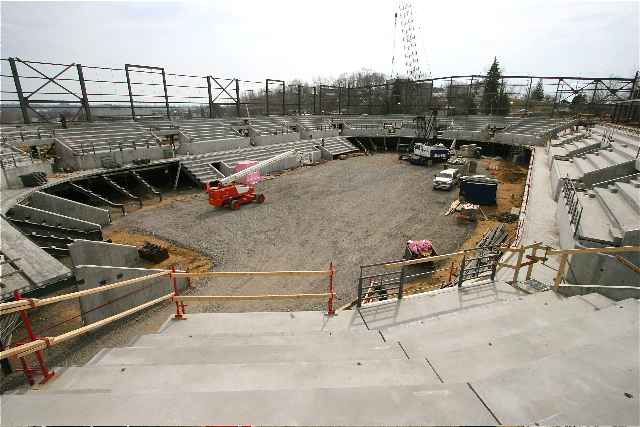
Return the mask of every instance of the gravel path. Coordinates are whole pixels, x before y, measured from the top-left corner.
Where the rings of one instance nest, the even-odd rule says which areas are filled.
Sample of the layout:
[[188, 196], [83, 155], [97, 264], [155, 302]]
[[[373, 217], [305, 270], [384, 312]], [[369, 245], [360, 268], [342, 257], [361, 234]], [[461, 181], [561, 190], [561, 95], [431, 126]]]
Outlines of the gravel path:
[[[432, 190], [432, 178], [442, 166], [424, 167], [399, 161], [396, 155], [379, 154], [374, 156], [358, 156], [301, 169], [254, 185], [257, 193], [265, 193], [265, 204], [250, 203], [242, 205], [238, 211], [210, 206], [205, 195], [200, 194], [151, 210], [130, 214], [118, 220], [117, 226], [141, 235], [150, 235], [203, 254], [211, 260], [215, 271], [327, 270], [331, 261], [335, 270], [334, 284], [338, 299], [336, 306], [346, 304], [356, 298], [360, 265], [402, 259], [406, 240], [430, 239], [439, 253], [455, 252], [472, 235], [475, 227], [463, 224], [444, 214], [457, 195], [457, 188], [450, 192]], [[202, 279], [197, 294], [242, 295], [328, 292], [328, 277], [276, 278]], [[291, 300], [200, 304], [197, 311], [323, 310], [327, 304], [321, 300]]]

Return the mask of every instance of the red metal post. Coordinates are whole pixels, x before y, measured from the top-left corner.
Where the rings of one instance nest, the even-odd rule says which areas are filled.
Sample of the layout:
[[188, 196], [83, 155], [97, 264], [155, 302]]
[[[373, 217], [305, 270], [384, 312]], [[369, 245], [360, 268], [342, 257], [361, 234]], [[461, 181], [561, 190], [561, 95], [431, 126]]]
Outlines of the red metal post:
[[[179, 319], [184, 317], [186, 304], [175, 301], [176, 305], [177, 312], [175, 316], [173, 317]], [[174, 296], [178, 296], [177, 279], [176, 277], [173, 277], [174, 285]], [[172, 265], [172, 273], [175, 273], [175, 265]], [[172, 276], [171, 274], [170, 277]]]
[[[40, 384], [44, 384], [55, 375], [54, 371], [49, 372], [45, 364], [44, 359], [40, 350], [35, 352], [41, 370], [37, 371], [35, 368], [31, 368], [24, 357], [22, 359], [23, 369], [16, 369], [23, 371], [29, 380], [30, 384], [34, 386], [33, 374], [41, 375], [44, 377], [40, 382]], [[50, 345], [49, 340], [38, 337], [36, 337], [34, 333], [26, 312], [26, 310], [20, 310], [21, 316], [31, 342], [38, 340], [45, 340], [48, 348]], [[14, 294], [16, 301], [21, 300], [30, 300], [32, 307], [35, 307], [33, 300], [26, 298], [21, 298], [18, 290], [14, 290]]]
[[332, 261], [330, 264], [330, 269], [331, 273], [330, 278], [330, 291], [331, 295], [328, 301], [328, 315], [335, 315], [336, 313], [334, 309], [333, 308], [333, 275], [335, 271], [334, 270], [332, 266]]
[[[186, 259], [186, 263], [187, 267], [186, 268], [186, 272], [189, 273], [189, 265], [188, 254], [185, 254]], [[191, 285], [191, 278], [189, 277], [187, 277], [187, 281], [189, 286], [191, 289], [195, 289], [196, 287]]]

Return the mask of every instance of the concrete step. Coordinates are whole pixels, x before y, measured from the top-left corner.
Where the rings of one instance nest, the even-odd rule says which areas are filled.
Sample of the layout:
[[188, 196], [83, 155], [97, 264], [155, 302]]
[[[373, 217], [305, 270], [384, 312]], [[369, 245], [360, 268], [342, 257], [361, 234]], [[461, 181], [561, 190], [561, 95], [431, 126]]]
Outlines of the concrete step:
[[299, 389], [367, 387], [399, 385], [442, 384], [426, 360], [409, 360], [405, 359], [390, 360], [330, 361], [245, 364], [206, 364], [195, 367], [191, 365], [173, 365], [169, 367], [162, 365], [103, 365], [61, 368], [61, 376], [54, 381], [45, 392], [56, 393], [62, 390], [77, 390], [106, 389], [113, 393], [154, 393], [161, 390], [174, 392], [172, 393]]
[[[504, 282], [493, 282], [488, 284], [464, 288], [453, 287], [423, 294], [405, 297], [398, 301], [393, 300], [367, 304], [359, 310], [361, 315], [369, 329], [384, 329], [405, 324], [415, 324], [431, 318], [470, 310], [487, 308], [510, 299], [516, 299], [528, 295]], [[548, 297], [552, 299], [564, 298], [555, 294], [550, 294], [541, 298]]]
[[598, 199], [589, 197], [585, 194], [582, 194], [578, 197], [583, 208], [577, 235], [581, 238], [595, 242], [613, 246], [621, 244], [622, 236], [618, 230], [616, 225], [608, 215]]
[[190, 314], [186, 320], [175, 320], [170, 316], [157, 333], [170, 334], [234, 334], [243, 333], [258, 334], [286, 332], [290, 333], [313, 332], [354, 331], [366, 331], [367, 327], [357, 311], [340, 311], [338, 315], [327, 315], [322, 312], [259, 312], [248, 315], [244, 313], [224, 313]]
[[407, 354], [412, 359], [419, 357], [431, 357], [442, 353], [476, 345], [562, 321], [612, 306], [615, 302], [599, 294], [591, 294], [584, 297], [574, 297], [554, 302], [525, 303], [533, 298], [524, 297], [522, 302], [515, 302], [501, 305], [488, 310], [473, 311], [463, 315], [447, 317], [407, 328], [399, 328], [381, 332], [388, 343], [399, 341]]
[[633, 398], [640, 395], [640, 387], [637, 381], [635, 382], [626, 384], [622, 387], [606, 392], [614, 388], [611, 385], [597, 397], [590, 400], [584, 399], [587, 402], [571, 408], [563, 412], [542, 420], [539, 420], [537, 424], [542, 425], [586, 425], [589, 423], [596, 425], [604, 425], [608, 423], [616, 425], [638, 425], [638, 402]]
[[406, 355], [397, 343], [383, 343], [379, 345], [372, 345], [367, 343], [347, 344], [335, 343], [331, 344], [281, 345], [252, 345], [230, 346], [185, 347], [131, 347], [103, 349], [86, 365], [124, 365], [128, 364], [159, 365], [180, 365], [274, 363], [327, 361], [351, 361], [374, 360], [406, 359]]
[[[419, 385], [339, 388], [322, 388], [307, 390], [262, 390], [231, 392], [203, 392], [173, 393], [169, 390], [157, 393], [110, 393], [105, 390], [60, 392], [56, 394], [3, 395], [3, 424], [10, 425], [210, 425], [213, 419], [217, 425], [469, 425], [496, 425], [495, 419], [467, 384]], [[33, 408], [46, 408], [46, 410], [33, 410]]]
[[[471, 385], [483, 401], [503, 425], [588, 425], [638, 425], [638, 399], [639, 351], [638, 328], [627, 332], [616, 334], [560, 352], [505, 370], [475, 381], [471, 381]], [[610, 394], [614, 392], [619, 393], [613, 398]], [[625, 396], [625, 392], [631, 394], [631, 398]]]
[[609, 188], [604, 188], [594, 187], [593, 190], [601, 204], [604, 211], [612, 221], [614, 226], [623, 231], [635, 230], [640, 228], [640, 220], [636, 211], [628, 202], [625, 198], [616, 192], [612, 192]]
[[589, 161], [580, 157], [576, 157], [573, 159], [573, 163], [580, 173], [583, 175], [586, 173], [596, 170], [597, 168]]
[[590, 154], [586, 154], [586, 157], [589, 162], [594, 166], [594, 170], [596, 170], [606, 168], [612, 166], [612, 163], [607, 160], [608, 159], [600, 155], [600, 151], [596, 153]]
[[351, 332], [320, 332], [249, 334], [196, 334], [182, 335], [154, 334], [138, 336], [127, 346], [132, 347], [179, 347], [218, 346], [265, 345], [289, 345], [312, 344], [347, 343], [368, 343], [372, 345], [381, 345], [385, 342], [381, 334], [377, 331], [353, 331]]
[[612, 165], [620, 164], [628, 162], [630, 160], [626, 157], [616, 152], [611, 148], [607, 150], [599, 150], [599, 156], [605, 159]]
[[[474, 381], [540, 359], [633, 330], [638, 331], [639, 313], [638, 301], [634, 299], [622, 301], [611, 307], [535, 329], [496, 339], [472, 346], [442, 353], [429, 357], [429, 361], [444, 383], [454, 383], [462, 381]], [[423, 357], [423, 354], [413, 354], [411, 358]]]
[[614, 185], [619, 189], [618, 193], [621, 197], [627, 201], [634, 211], [638, 214], [640, 214], [640, 188], [636, 187], [631, 183], [618, 182]]

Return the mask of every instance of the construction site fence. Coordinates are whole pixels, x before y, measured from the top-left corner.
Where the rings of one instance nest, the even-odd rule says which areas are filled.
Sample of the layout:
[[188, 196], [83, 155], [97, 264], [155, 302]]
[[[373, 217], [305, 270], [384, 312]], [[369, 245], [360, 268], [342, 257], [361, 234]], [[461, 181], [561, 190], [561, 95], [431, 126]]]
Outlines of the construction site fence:
[[[328, 298], [328, 315], [336, 315], [332, 302], [336, 296], [333, 290], [333, 276], [335, 271], [331, 262], [329, 270], [313, 271], [281, 271], [259, 272], [217, 272], [195, 273], [176, 271], [174, 266], [172, 269], [112, 284], [44, 299], [30, 298], [23, 298], [18, 291], [14, 291], [15, 301], [0, 304], [0, 315], [20, 312], [21, 317], [28, 334], [29, 343], [16, 342], [0, 352], [0, 359], [13, 358], [20, 358], [23, 368], [19, 370], [24, 372], [31, 385], [35, 385], [34, 375], [40, 375], [44, 377], [38, 384], [44, 385], [55, 376], [55, 371], [48, 371], [41, 351], [56, 344], [78, 336], [159, 303], [167, 301], [175, 302], [177, 312], [174, 319], [186, 319], [185, 301], [232, 301], [297, 299]], [[110, 317], [57, 336], [49, 337], [38, 337], [33, 330], [26, 311], [31, 309], [121, 287], [154, 278], [169, 279], [174, 279], [174, 292], [165, 295]], [[244, 296], [178, 296], [177, 278], [182, 277], [194, 278], [201, 277], [266, 277], [269, 276], [330, 276], [329, 292], [316, 294], [272, 295]], [[40, 368], [31, 367], [24, 357], [32, 353], [36, 355]]]
[[[392, 79], [361, 87], [296, 84], [287, 84], [284, 80], [268, 79], [259, 82], [237, 79], [169, 73], [162, 67], [126, 64], [121, 68], [100, 67], [24, 60], [14, 57], [3, 59], [2, 70], [11, 70], [0, 75], [3, 118], [11, 112], [7, 105], [15, 104], [16, 122], [30, 123], [35, 122], [51, 123], [57, 121], [57, 114], [46, 113], [55, 110], [69, 115], [68, 121], [120, 120], [144, 118], [192, 118], [249, 117], [274, 115], [411, 114], [422, 115], [436, 107], [448, 115], [471, 116], [477, 114], [525, 117], [530, 115], [566, 118], [580, 115], [620, 121], [627, 123], [637, 120], [639, 106], [625, 103], [638, 98], [638, 73], [631, 77], [500, 76], [496, 85], [496, 77], [481, 75], [449, 76], [414, 81], [407, 79]], [[545, 95], [542, 100], [537, 85], [540, 81]], [[583, 95], [579, 99], [587, 102], [573, 102], [578, 95]]]

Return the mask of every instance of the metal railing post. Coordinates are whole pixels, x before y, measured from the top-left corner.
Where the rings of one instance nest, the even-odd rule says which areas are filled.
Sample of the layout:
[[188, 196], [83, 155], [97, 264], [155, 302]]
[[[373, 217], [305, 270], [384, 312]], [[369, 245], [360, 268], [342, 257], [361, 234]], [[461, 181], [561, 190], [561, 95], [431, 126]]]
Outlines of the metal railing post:
[[461, 263], [459, 278], [458, 283], [458, 287], [461, 287], [463, 280], [465, 270], [466, 256], [465, 254]]
[[[33, 379], [33, 374], [41, 375], [45, 377], [38, 383], [44, 384], [48, 381], [55, 375], [54, 371], [49, 372], [45, 364], [44, 359], [40, 350], [35, 351], [35, 352], [41, 371], [37, 371], [36, 369], [30, 367], [24, 357], [22, 359], [23, 369], [17, 369], [23, 371], [27, 377], [31, 385], [35, 385], [35, 381]], [[35, 336], [32, 327], [25, 309], [21, 309], [20, 313], [31, 342], [42, 340], [46, 341], [47, 347], [51, 346], [49, 340], [41, 338]], [[17, 302], [22, 299], [18, 290], [14, 290], [14, 295]], [[30, 300], [33, 309], [34, 304], [33, 300]]]
[[362, 267], [361, 270], [361, 274], [358, 283], [358, 292], [357, 307], [360, 308], [362, 304], [362, 298], [363, 284], [362, 271]]
[[405, 282], [405, 266], [402, 266], [401, 269], [400, 280], [398, 292], [398, 300], [400, 300], [402, 298], [404, 282]]

